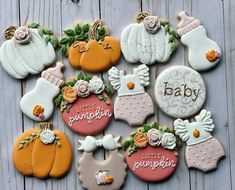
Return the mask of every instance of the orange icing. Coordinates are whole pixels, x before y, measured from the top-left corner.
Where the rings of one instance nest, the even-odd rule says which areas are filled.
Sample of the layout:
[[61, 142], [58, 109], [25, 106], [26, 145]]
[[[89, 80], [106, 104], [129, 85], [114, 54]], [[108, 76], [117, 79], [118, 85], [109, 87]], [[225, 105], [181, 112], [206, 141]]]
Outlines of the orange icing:
[[137, 147], [142, 148], [146, 147], [147, 145], [148, 139], [146, 134], [141, 132], [140, 132], [136, 133], [136, 134], [133, 139], [134, 141], [134, 143]]
[[195, 129], [193, 133], [193, 135], [196, 139], [197, 138], [200, 136], [200, 131], [197, 129]]
[[136, 84], [132, 82], [128, 82], [127, 85], [128, 89], [130, 89], [130, 90], [134, 89], [135, 85]]
[[113, 178], [110, 176], [106, 176], [105, 179], [105, 184], [111, 184], [113, 182]]
[[213, 50], [209, 50], [206, 54], [206, 59], [207, 57], [208, 61], [212, 62], [216, 61], [219, 57], [219, 53], [217, 51]]
[[33, 115], [37, 116], [37, 117], [44, 112], [44, 108], [42, 106], [38, 105], [36, 105], [33, 109]]
[[75, 101], [77, 97], [77, 92], [74, 88], [67, 86], [65, 87], [63, 87], [62, 91], [63, 97], [66, 102], [71, 103]]

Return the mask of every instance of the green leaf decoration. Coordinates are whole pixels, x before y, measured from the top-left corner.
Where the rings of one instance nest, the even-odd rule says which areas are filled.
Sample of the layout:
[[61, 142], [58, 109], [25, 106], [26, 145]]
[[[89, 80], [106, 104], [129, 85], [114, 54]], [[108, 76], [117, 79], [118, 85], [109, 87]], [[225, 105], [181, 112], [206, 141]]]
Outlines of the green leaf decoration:
[[52, 35], [53, 33], [51, 29], [44, 28], [43, 30], [44, 34]]
[[83, 80], [87, 81], [88, 82], [91, 80], [93, 76], [89, 75], [87, 76], [85, 76]]
[[136, 146], [134, 144], [134, 140], [132, 139], [129, 140], [130, 144], [130, 147]]
[[61, 93], [55, 100], [55, 104], [58, 108], [59, 107], [63, 99], [63, 95]]
[[102, 36], [105, 35], [105, 28], [104, 27], [100, 27], [100, 29], [98, 29], [98, 34]]
[[75, 33], [72, 29], [68, 29], [64, 31], [65, 34], [69, 36], [74, 36], [75, 34]]
[[58, 46], [58, 39], [56, 37], [52, 36], [50, 38], [50, 42], [52, 45], [54, 49]]
[[28, 146], [29, 142], [33, 142], [34, 140], [34, 139], [38, 138], [40, 134], [35, 134], [33, 133], [29, 136], [27, 136], [23, 139], [25, 140], [20, 141], [18, 148], [19, 151], [21, 149]]
[[130, 144], [129, 140], [125, 140], [122, 144], [123, 149], [126, 150], [130, 145]]
[[159, 129], [159, 127], [157, 123], [155, 122], [151, 124], [151, 128]]
[[67, 47], [68, 46], [65, 45], [61, 46], [60, 51], [62, 54], [62, 55], [67, 56]]
[[44, 38], [45, 43], [47, 44], [48, 43], [50, 39], [50, 35], [46, 35]]
[[106, 105], [108, 105], [109, 107], [110, 103], [108, 100], [107, 100], [105, 100]]
[[106, 94], [111, 98], [113, 93], [112, 89], [110, 87], [106, 86], [105, 89]]
[[38, 33], [42, 38], [44, 34], [43, 32], [43, 29], [42, 28], [38, 28]]
[[83, 35], [85, 40], [88, 40], [89, 37], [88, 34], [85, 34]]
[[69, 47], [74, 43], [75, 39], [75, 37], [74, 36], [70, 36], [68, 40]]
[[175, 41], [171, 44], [171, 49], [172, 53], [176, 51], [178, 47], [178, 43], [179, 42]]
[[83, 72], [79, 72], [78, 77], [77, 75], [77, 80], [83, 80], [85, 78], [85, 74]]
[[82, 27], [83, 32], [85, 33], [89, 31], [89, 24], [84, 24]]
[[81, 34], [82, 30], [81, 26], [78, 24], [76, 25], [74, 30], [76, 34], [79, 34], [77, 35]]
[[75, 85], [76, 81], [68, 81], [67, 83], [66, 81], [66, 86], [74, 87], [73, 86]]
[[82, 35], [78, 35], [75, 37], [76, 41], [84, 41], [85, 39], [84, 35], [80, 34]]
[[61, 39], [60, 39], [59, 43], [60, 45], [64, 45], [67, 44], [68, 40], [69, 39], [65, 37]]
[[170, 29], [169, 25], [165, 25], [164, 27], [165, 33], [168, 33]]
[[170, 28], [169, 34], [174, 36], [176, 38], [178, 35], [176, 31], [177, 30], [175, 30], [172, 28]]
[[169, 40], [169, 44], [170, 43], [174, 41], [175, 37], [172, 35], [170, 35], [169, 38], [168, 42]]
[[38, 28], [39, 26], [39, 24], [34, 22], [32, 23], [31, 23], [27, 26], [30, 28]]
[[106, 98], [102, 95], [98, 95], [99, 100], [104, 100]]
[[160, 23], [162, 26], [169, 25], [169, 21], [164, 19], [162, 19], [161, 18]]
[[129, 149], [128, 156], [129, 156], [135, 152], [137, 152], [138, 148], [138, 147], [134, 145], [130, 150]]

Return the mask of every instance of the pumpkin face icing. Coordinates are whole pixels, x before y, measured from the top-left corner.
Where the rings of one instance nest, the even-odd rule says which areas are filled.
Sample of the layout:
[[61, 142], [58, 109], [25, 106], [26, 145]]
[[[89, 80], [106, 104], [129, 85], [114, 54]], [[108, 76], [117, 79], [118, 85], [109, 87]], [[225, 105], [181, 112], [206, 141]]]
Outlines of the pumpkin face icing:
[[109, 31], [107, 27], [108, 26], [104, 26], [102, 20], [96, 20], [93, 24], [78, 22], [73, 29], [68, 29], [64, 31], [64, 35], [60, 41], [61, 49], [60, 49], [62, 54], [68, 57], [69, 62], [72, 67], [76, 68], [80, 68], [85, 71], [95, 73], [107, 70], [113, 65], [117, 63], [120, 58], [121, 54], [120, 46], [119, 42], [116, 38], [109, 36]]
[[48, 120], [51, 116], [53, 112], [54, 108], [54, 98], [60, 93], [60, 89], [63, 84], [64, 84], [63, 77], [62, 69], [64, 66], [61, 62], [57, 62], [56, 67], [52, 68], [48, 68], [48, 69], [42, 72], [41, 76], [37, 81], [35, 87], [30, 91], [25, 94], [22, 98], [20, 102], [20, 106], [23, 113], [31, 119], [35, 121], [44, 121]]
[[146, 124], [142, 127], [137, 129], [137, 131], [133, 132], [127, 140], [123, 141], [122, 145], [124, 150], [126, 150], [126, 159], [127, 165], [131, 172], [139, 178], [145, 181], [152, 182], [157, 182], [165, 180], [171, 176], [174, 172], [178, 164], [178, 153], [179, 143], [176, 138], [172, 129], [165, 127], [160, 127], [155, 123], [150, 124]]
[[118, 95], [115, 100], [114, 105], [114, 115], [115, 119], [123, 120], [127, 122], [130, 126], [137, 126], [143, 124], [147, 117], [154, 113], [154, 109], [152, 100], [150, 96], [146, 93], [144, 87], [149, 86], [149, 68], [145, 65], [140, 65], [139, 67], [134, 69], [132, 74], [125, 75], [125, 72], [119, 70], [115, 67], [113, 67], [108, 71], [110, 84], [112, 85], [114, 90], [117, 90]]
[[58, 40], [53, 34], [53, 32], [49, 29], [41, 27], [38, 23], [33, 23], [25, 26], [16, 27], [14, 26], [9, 27], [5, 32], [5, 37], [7, 40], [2, 45], [0, 49], [0, 61], [3, 67], [9, 75], [17, 79], [22, 79], [26, 77], [30, 74], [34, 75], [39, 73], [47, 66], [51, 65], [55, 61], [56, 57], [54, 48], [56, 48], [58, 44]]
[[93, 76], [85, 74], [81, 72], [76, 76], [75, 76], [66, 82], [64, 87], [63, 87], [59, 96], [55, 100], [56, 105], [60, 108], [62, 118], [68, 128], [77, 133], [84, 135], [93, 135], [99, 133], [105, 129], [108, 124], [111, 120], [113, 115], [113, 111], [112, 100], [110, 99], [112, 95], [112, 89], [105, 85], [101, 78], [97, 76]]
[[58, 130], [52, 130], [49, 123], [40, 123], [40, 130], [36, 129], [29, 129], [19, 136], [14, 146], [13, 151], [13, 162], [15, 167], [22, 175], [29, 176], [33, 176], [39, 178], [46, 178], [50, 177], [57, 178], [64, 176], [68, 171], [71, 165], [72, 161], [72, 148], [70, 144], [69, 140], [66, 135], [62, 132]]
[[225, 155], [224, 149], [219, 141], [211, 135], [211, 133], [215, 126], [211, 117], [211, 112], [204, 109], [195, 118], [196, 121], [191, 123], [187, 120], [178, 119], [174, 121], [175, 133], [187, 144], [185, 152], [185, 158], [188, 168], [195, 168], [207, 172], [216, 169], [219, 162]]
[[[92, 189], [101, 190], [119, 190], [123, 184], [125, 180], [126, 174], [126, 165], [124, 161], [124, 157], [117, 149], [122, 146], [118, 142], [120, 137], [113, 138], [112, 134], [108, 134], [101, 139], [97, 139], [91, 136], [87, 136], [84, 140], [79, 140], [80, 145], [79, 150], [84, 152], [78, 161], [78, 167], [79, 179], [83, 187], [88, 190], [94, 190]], [[104, 160], [97, 160], [93, 157], [93, 153], [98, 147], [102, 147], [110, 153], [108, 159]]]
[[138, 14], [136, 19], [137, 23], [128, 24], [121, 33], [120, 42], [121, 40], [121, 50], [126, 60], [131, 63], [138, 63], [140, 62], [144, 64], [150, 65], [159, 62], [165, 62], [169, 60], [171, 55], [175, 52], [178, 47], [177, 34], [175, 30], [171, 28], [169, 22], [160, 18], [156, 16], [149, 16], [147, 12]]

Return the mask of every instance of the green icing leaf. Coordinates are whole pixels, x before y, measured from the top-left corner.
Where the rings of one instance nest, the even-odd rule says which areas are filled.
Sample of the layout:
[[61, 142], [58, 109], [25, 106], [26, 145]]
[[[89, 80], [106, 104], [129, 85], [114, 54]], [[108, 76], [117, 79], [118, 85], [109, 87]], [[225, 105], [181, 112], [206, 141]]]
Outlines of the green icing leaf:
[[68, 40], [69, 39], [65, 37], [61, 39], [60, 38], [59, 44], [62, 45], [67, 44]]
[[136, 146], [134, 144], [134, 140], [132, 139], [129, 140], [130, 144], [130, 147]]
[[125, 151], [130, 145], [130, 144], [129, 140], [125, 140], [122, 144], [122, 147]]
[[175, 37], [172, 35], [170, 35], [168, 41], [170, 43], [174, 41]]
[[87, 81], [88, 82], [91, 80], [93, 76], [89, 75], [87, 76], [85, 76], [83, 80]]
[[68, 81], [67, 83], [66, 81], [66, 86], [74, 87], [73, 86], [75, 85], [76, 81]]
[[169, 26], [170, 25], [165, 25], [164, 28], [165, 32], [168, 33], [170, 29]]
[[55, 104], [58, 108], [59, 107], [63, 99], [63, 95], [61, 93], [55, 100]]
[[84, 41], [85, 39], [84, 35], [80, 34], [82, 35], [76, 35], [75, 39], [77, 40], [75, 41]]
[[98, 95], [99, 100], [104, 100], [105, 98], [102, 94], [100, 95]]
[[44, 40], [46, 44], [48, 43], [50, 39], [50, 35], [45, 35]]
[[106, 85], [105, 90], [106, 94], [110, 97], [112, 97], [113, 92], [111, 88], [107, 86]]
[[100, 27], [100, 29], [98, 29], [98, 34], [102, 36], [105, 35], [105, 28], [104, 27]]
[[79, 34], [77, 35], [81, 34], [82, 30], [81, 26], [78, 24], [77, 24], [74, 30], [76, 34]]
[[68, 29], [64, 31], [65, 34], [69, 36], [74, 36], [75, 34], [73, 30], [72, 29]]
[[43, 30], [44, 34], [52, 35], [53, 34], [52, 30], [45, 28]]
[[75, 39], [75, 37], [74, 36], [70, 36], [68, 40], [69, 46], [70, 46], [74, 43]]
[[178, 45], [177, 41], [174, 41], [171, 45], [171, 49], [172, 53], [176, 51], [178, 47]]
[[89, 37], [88, 34], [84, 34], [83, 37], [84, 35], [84, 40], [88, 40]]
[[175, 30], [172, 28], [170, 28], [169, 34], [174, 36], [176, 38], [177, 37], [177, 33], [176, 30]]
[[162, 19], [161, 18], [160, 23], [162, 26], [169, 25], [169, 21], [164, 19]]
[[38, 28], [38, 33], [42, 38], [44, 34], [43, 32], [43, 28]]
[[77, 80], [83, 80], [85, 78], [85, 74], [83, 72], [79, 72], [78, 77], [77, 75]]
[[50, 41], [50, 42], [52, 45], [54, 49], [58, 46], [58, 40], [55, 36], [51, 36]]
[[34, 22], [32, 23], [31, 23], [27, 26], [30, 28], [38, 28], [39, 26], [39, 24]]
[[128, 156], [129, 156], [135, 152], [137, 152], [138, 148], [138, 147], [134, 145], [130, 150], [129, 149]]
[[106, 105], [110, 105], [110, 102], [107, 100], [105, 100]]
[[68, 46], [65, 45], [61, 46], [60, 51], [62, 54], [62, 55], [67, 56], [67, 47]]
[[83, 32], [85, 33], [89, 31], [89, 24], [84, 24], [82, 27]]

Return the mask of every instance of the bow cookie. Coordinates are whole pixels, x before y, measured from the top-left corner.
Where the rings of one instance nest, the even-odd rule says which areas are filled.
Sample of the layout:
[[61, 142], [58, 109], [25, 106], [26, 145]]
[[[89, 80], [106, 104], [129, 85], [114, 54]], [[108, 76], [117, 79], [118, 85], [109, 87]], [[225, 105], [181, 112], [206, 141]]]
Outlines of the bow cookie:
[[120, 138], [120, 136], [119, 136], [115, 138], [110, 134], [103, 136], [103, 139], [98, 139], [98, 141], [95, 137], [91, 136], [88, 136], [84, 139], [86, 140], [78, 140], [78, 141], [81, 145], [78, 150], [84, 150], [86, 152], [92, 152], [96, 150], [98, 146], [99, 147], [102, 147], [107, 150], [114, 150], [122, 146], [118, 142]]

